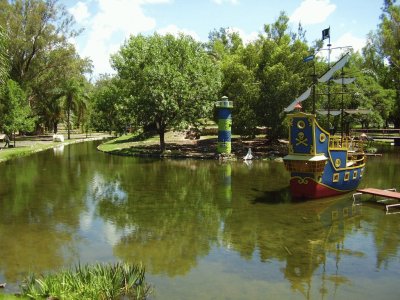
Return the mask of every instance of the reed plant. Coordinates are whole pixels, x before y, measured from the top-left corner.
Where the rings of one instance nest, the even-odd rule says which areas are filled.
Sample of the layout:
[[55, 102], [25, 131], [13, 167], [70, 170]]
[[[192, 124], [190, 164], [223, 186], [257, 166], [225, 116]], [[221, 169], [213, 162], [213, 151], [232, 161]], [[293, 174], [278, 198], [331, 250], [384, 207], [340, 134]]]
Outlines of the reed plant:
[[58, 273], [38, 276], [34, 274], [29, 276], [21, 287], [22, 295], [35, 299], [65, 299], [72, 300], [76, 299], [83, 300], [96, 299], [100, 300], [127, 299], [146, 299], [150, 292], [150, 287], [145, 281], [145, 271], [142, 266], [132, 265], [122, 263], [110, 264], [99, 264], [92, 265], [77, 265], [74, 270], [64, 270]]

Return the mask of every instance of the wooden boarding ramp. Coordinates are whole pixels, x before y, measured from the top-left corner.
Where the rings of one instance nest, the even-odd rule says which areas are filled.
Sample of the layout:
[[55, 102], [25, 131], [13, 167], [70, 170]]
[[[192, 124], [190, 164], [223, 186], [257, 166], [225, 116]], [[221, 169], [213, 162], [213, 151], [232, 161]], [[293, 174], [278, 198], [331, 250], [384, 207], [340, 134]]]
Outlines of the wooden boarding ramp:
[[[381, 203], [385, 203], [387, 201], [391, 199], [395, 200], [400, 201], [400, 192], [397, 192], [396, 189], [388, 189], [384, 190], [375, 188], [366, 188], [364, 189], [358, 189], [357, 191], [359, 195], [364, 194], [368, 194], [373, 195], [376, 199], [377, 195], [379, 197], [381, 197], [385, 198], [381, 200], [377, 200], [377, 202]], [[388, 213], [389, 209], [389, 208], [396, 207], [400, 207], [400, 203], [395, 203], [397, 204], [387, 204], [386, 207], [386, 213]], [[355, 193], [352, 198], [355, 199]]]

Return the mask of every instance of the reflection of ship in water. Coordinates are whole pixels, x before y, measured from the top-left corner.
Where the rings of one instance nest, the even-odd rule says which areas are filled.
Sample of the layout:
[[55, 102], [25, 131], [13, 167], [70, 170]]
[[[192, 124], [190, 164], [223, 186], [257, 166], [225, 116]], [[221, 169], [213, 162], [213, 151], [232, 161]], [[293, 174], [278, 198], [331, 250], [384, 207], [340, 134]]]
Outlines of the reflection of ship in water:
[[[350, 284], [351, 278], [341, 275], [341, 261], [344, 256], [364, 256], [364, 252], [355, 251], [346, 248], [344, 241], [347, 235], [355, 228], [360, 228], [362, 210], [362, 206], [353, 205], [348, 201], [338, 200], [334, 201], [329, 207], [316, 207], [318, 223], [323, 226], [318, 230], [318, 234], [310, 236], [310, 238], [304, 241], [304, 249], [296, 248], [296, 253], [288, 252], [284, 274], [286, 279], [291, 282], [292, 288], [300, 292], [309, 299], [318, 290], [322, 297], [342, 284]], [[320, 278], [315, 275], [321, 274]]]
[[239, 252], [241, 256], [250, 259], [259, 256], [260, 261], [267, 263], [264, 268], [270, 268], [270, 262], [279, 262], [283, 276], [290, 284], [293, 291], [302, 293], [306, 297], [310, 299], [310, 295], [317, 295], [325, 293], [328, 285], [329, 294], [338, 285], [350, 282], [352, 278], [346, 278], [341, 271], [341, 258], [347, 256], [360, 256], [364, 254], [347, 248], [344, 242], [347, 236], [360, 226], [362, 210], [360, 206], [353, 206], [348, 196], [329, 198], [324, 201], [290, 202], [265, 202], [261, 201], [253, 202], [254, 208], [245, 212], [239, 203], [236, 207], [236, 202], [232, 202], [232, 212], [224, 222], [224, 243], [231, 249]]

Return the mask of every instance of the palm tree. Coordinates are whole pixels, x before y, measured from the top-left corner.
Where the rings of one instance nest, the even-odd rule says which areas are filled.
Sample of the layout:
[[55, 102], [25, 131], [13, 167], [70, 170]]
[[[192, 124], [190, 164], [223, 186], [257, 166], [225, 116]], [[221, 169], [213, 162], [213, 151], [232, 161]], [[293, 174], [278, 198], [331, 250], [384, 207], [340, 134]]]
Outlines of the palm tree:
[[68, 139], [70, 139], [71, 123], [71, 113], [76, 112], [78, 108], [83, 107], [79, 104], [79, 100], [83, 98], [84, 92], [83, 81], [76, 78], [71, 78], [66, 81], [62, 88], [63, 92], [63, 96], [65, 97], [65, 108], [67, 116], [67, 129]]

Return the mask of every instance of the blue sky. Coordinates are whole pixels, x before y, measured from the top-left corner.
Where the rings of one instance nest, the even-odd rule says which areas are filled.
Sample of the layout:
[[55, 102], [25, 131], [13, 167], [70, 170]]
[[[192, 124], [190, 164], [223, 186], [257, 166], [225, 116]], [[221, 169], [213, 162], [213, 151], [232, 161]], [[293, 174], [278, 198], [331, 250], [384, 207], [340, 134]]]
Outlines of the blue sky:
[[150, 34], [156, 31], [162, 34], [182, 32], [191, 35], [200, 41], [207, 41], [209, 32], [222, 27], [228, 27], [239, 32], [246, 43], [254, 40], [263, 29], [264, 24], [272, 24], [283, 10], [290, 18], [290, 26], [295, 32], [300, 21], [306, 32], [306, 39], [310, 42], [321, 38], [321, 32], [324, 28], [331, 27], [331, 42], [333, 46], [344, 46], [351, 45], [356, 50], [361, 49], [365, 43], [366, 37], [369, 32], [376, 29], [380, 21], [381, 9], [384, 0], [61, 0], [61, 2], [76, 19], [77, 26], [86, 29], [79, 37], [72, 41], [76, 46], [80, 55], [92, 59], [94, 66], [94, 76], [103, 73], [114, 73], [109, 63], [110, 54], [115, 53], [130, 35], [143, 34]]

